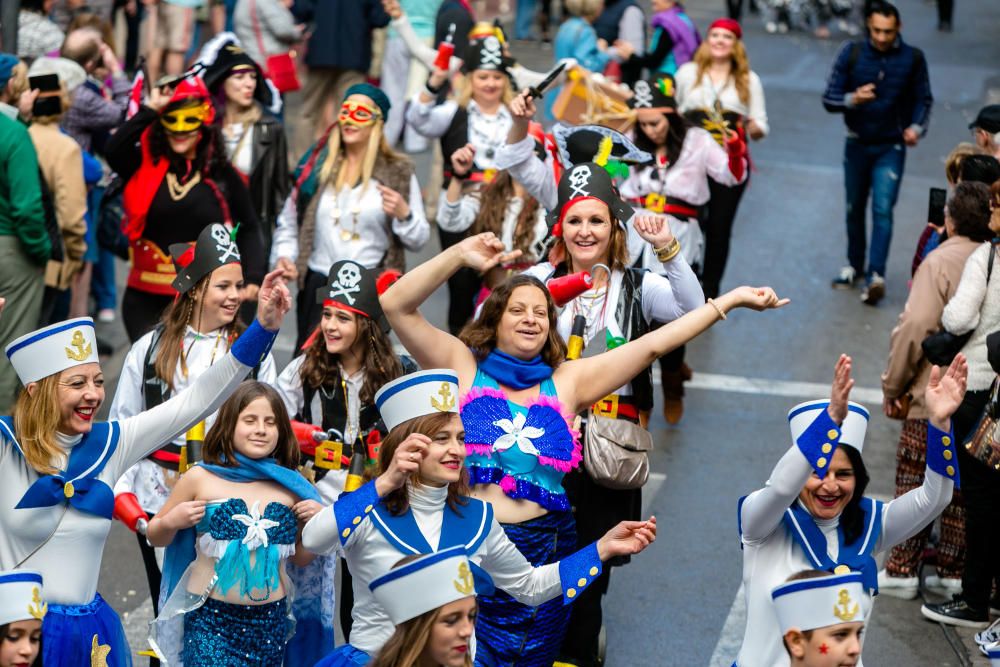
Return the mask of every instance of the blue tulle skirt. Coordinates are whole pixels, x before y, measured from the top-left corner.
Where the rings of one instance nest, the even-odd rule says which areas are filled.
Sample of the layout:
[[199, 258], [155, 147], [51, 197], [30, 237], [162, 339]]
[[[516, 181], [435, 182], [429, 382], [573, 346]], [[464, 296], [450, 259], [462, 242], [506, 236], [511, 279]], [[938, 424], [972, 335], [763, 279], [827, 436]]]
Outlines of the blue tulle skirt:
[[373, 659], [368, 654], [348, 644], [339, 647], [331, 653], [316, 663], [315, 667], [362, 667], [367, 664]]
[[[131, 654], [119, 616], [98, 593], [93, 601], [85, 605], [67, 605], [49, 604], [42, 626], [42, 638], [43, 664], [47, 666], [106, 665], [110, 667], [132, 667]], [[100, 662], [101, 657], [107, 662]]]

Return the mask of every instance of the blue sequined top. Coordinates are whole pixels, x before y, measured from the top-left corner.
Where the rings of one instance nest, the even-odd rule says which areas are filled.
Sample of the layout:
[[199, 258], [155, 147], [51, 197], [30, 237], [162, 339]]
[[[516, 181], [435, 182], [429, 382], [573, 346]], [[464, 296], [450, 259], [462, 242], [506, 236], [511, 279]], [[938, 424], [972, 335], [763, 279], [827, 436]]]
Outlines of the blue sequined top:
[[571, 426], [573, 415], [565, 411], [558, 399], [554, 383], [550, 378], [541, 383], [539, 396], [523, 406], [508, 400], [496, 381], [480, 369], [477, 373], [472, 388], [462, 399], [461, 416], [466, 434], [467, 459], [471, 484], [497, 484], [510, 498], [530, 500], [549, 510], [568, 511], [569, 504], [561, 484], [564, 474], [577, 467], [582, 457], [579, 435]]

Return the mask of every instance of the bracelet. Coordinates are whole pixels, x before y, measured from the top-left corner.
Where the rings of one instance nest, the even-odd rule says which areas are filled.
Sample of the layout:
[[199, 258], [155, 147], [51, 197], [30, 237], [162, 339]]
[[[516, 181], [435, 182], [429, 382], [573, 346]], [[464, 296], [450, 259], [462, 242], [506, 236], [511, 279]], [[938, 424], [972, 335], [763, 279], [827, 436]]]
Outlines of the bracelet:
[[706, 303], [714, 307], [717, 312], [722, 320], [726, 320], [727, 316], [726, 314], [713, 298], [707, 298]]
[[425, 84], [425, 88], [428, 93], [436, 97], [444, 88], [447, 82], [444, 82], [437, 87], [433, 87], [430, 82], [429, 78]]
[[661, 263], [665, 263], [673, 259], [680, 252], [681, 248], [680, 244], [677, 238], [674, 238], [668, 245], [662, 248], [654, 248], [654, 251], [658, 259]]

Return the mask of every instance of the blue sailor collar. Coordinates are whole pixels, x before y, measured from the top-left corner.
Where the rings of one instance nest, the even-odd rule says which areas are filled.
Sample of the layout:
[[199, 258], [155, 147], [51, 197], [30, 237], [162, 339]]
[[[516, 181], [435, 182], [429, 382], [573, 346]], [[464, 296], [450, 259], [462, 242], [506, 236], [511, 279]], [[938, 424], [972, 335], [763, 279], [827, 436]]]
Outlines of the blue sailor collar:
[[864, 517], [864, 529], [859, 537], [850, 544], [845, 544], [843, 531], [839, 524], [837, 529], [839, 544], [838, 558], [834, 560], [828, 554], [826, 537], [811, 514], [797, 502], [787, 509], [782, 519], [785, 526], [814, 568], [839, 574], [844, 572], [845, 567], [852, 571], [859, 571], [862, 575], [865, 588], [874, 594], [878, 593], [877, 574], [877, 565], [872, 555], [882, 529], [882, 515], [883, 503], [864, 496], [859, 504]]
[[410, 508], [403, 513], [395, 516], [390, 512], [383, 502], [379, 502], [371, 513], [374, 524], [389, 543], [405, 555], [421, 555], [456, 546], [463, 546], [469, 555], [475, 553], [488, 535], [493, 522], [493, 509], [491, 504], [472, 498], [464, 497], [459, 500], [463, 503], [460, 510], [454, 510], [448, 502], [442, 508], [443, 516], [440, 541], [436, 548], [430, 545], [420, 530]]
[[[112, 488], [107, 484], [97, 479], [116, 450], [120, 439], [120, 426], [118, 422], [97, 422], [69, 452], [69, 460], [65, 470], [54, 474], [41, 475], [28, 489], [14, 509], [49, 507], [64, 503], [82, 512], [108, 519], [112, 518], [114, 506], [114, 496]], [[12, 417], [4, 416], [0, 418], [0, 433], [10, 440], [16, 450], [24, 458], [24, 452], [15, 435]]]

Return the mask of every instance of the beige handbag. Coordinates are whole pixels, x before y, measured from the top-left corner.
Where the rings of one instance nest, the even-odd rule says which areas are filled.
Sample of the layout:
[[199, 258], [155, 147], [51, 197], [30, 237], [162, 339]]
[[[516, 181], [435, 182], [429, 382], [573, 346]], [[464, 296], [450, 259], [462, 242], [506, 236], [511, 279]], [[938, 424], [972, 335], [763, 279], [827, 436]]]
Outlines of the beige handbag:
[[651, 432], [630, 421], [597, 415], [591, 410], [587, 420], [583, 452], [584, 466], [591, 478], [599, 485], [614, 489], [640, 489], [647, 481], [649, 474], [649, 462], [648, 453], [654, 448]]

